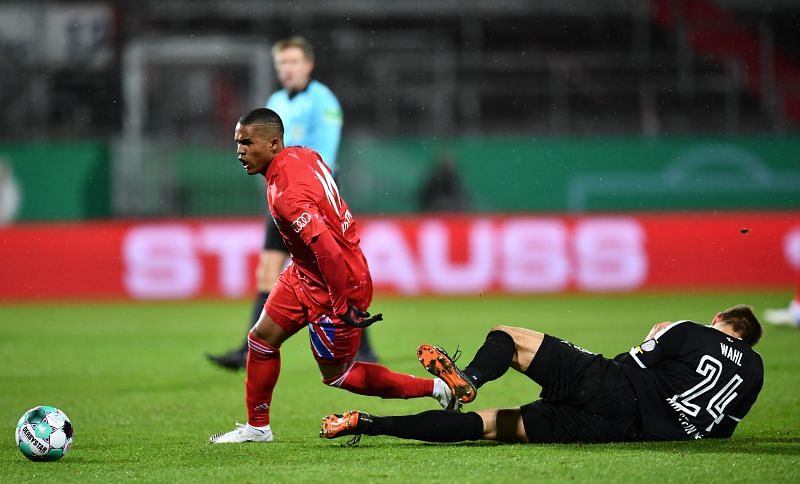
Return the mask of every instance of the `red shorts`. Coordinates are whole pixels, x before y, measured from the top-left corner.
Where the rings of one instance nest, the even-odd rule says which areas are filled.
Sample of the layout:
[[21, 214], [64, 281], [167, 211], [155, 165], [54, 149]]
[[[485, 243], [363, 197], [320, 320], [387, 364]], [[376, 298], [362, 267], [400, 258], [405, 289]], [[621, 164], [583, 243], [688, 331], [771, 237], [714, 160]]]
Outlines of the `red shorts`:
[[[320, 365], [335, 365], [348, 363], [353, 360], [360, 345], [362, 329], [347, 326], [333, 314], [330, 305], [319, 304], [309, 293], [313, 291], [320, 292], [317, 288], [310, 287], [302, 282], [293, 269], [291, 266], [282, 272], [277, 282], [271, 291], [265, 306], [266, 314], [291, 336], [308, 325], [310, 346], [316, 360]], [[370, 304], [368, 299], [366, 305]]]

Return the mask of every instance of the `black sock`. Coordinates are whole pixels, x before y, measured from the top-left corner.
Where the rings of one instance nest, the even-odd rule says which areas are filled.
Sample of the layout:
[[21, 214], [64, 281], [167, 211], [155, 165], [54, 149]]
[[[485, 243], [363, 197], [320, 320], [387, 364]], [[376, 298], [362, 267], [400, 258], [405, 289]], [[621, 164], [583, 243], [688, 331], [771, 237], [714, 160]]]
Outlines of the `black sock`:
[[508, 369], [512, 362], [515, 351], [515, 344], [513, 339], [507, 332], [496, 330], [489, 332], [484, 343], [478, 350], [474, 358], [463, 371], [472, 381], [477, 389], [487, 382], [492, 381], [502, 376]]
[[269, 291], [264, 292], [260, 292], [255, 296], [252, 309], [251, 319], [246, 331], [244, 341], [240, 349], [241, 354], [246, 354], [248, 350], [248, 340], [247, 336], [250, 330], [257, 323], [264, 308], [264, 306], [269, 295]]
[[358, 350], [359, 353], [365, 354], [372, 353], [372, 350], [366, 327], [362, 332], [360, 343]]
[[441, 410], [430, 410], [415, 415], [383, 417], [373, 416], [373, 421], [370, 427], [364, 431], [366, 435], [385, 435], [408, 439], [412, 439], [429, 442], [455, 442], [481, 439], [483, 435], [483, 419], [475, 412], [463, 413]]

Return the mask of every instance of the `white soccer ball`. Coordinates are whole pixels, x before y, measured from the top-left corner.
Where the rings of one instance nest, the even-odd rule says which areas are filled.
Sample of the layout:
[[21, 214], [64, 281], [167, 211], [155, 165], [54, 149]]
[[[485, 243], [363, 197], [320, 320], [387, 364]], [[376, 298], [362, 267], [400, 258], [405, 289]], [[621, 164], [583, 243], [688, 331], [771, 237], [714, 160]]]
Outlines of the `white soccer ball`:
[[51, 461], [58, 460], [66, 454], [72, 445], [73, 427], [68, 417], [60, 410], [52, 406], [37, 406], [25, 412], [18, 422], [15, 433], [16, 444], [21, 453], [30, 460], [39, 461]]

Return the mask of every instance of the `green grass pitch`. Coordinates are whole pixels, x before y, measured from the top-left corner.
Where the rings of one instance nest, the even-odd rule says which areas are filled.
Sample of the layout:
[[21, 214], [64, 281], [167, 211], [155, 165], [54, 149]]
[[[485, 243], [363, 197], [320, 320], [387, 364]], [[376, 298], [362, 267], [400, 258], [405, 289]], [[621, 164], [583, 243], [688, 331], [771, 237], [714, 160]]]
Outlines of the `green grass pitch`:
[[[269, 482], [342, 481], [481, 482], [562, 481], [622, 482], [728, 482], [733, 481], [800, 482], [800, 329], [767, 327], [759, 349], [766, 366], [765, 386], [756, 405], [730, 441], [562, 445], [512, 445], [477, 443], [438, 445], [380, 437], [365, 437], [357, 448], [318, 438], [320, 418], [329, 413], [357, 408], [378, 414], [405, 414], [438, 407], [432, 399], [390, 400], [359, 396], [322, 385], [303, 331], [282, 348], [282, 373], [273, 399], [272, 420], [276, 441], [270, 444], [212, 445], [207, 440], [210, 434], [231, 429], [235, 421], [244, 421], [243, 375], [224, 371], [207, 364], [202, 353], [223, 351], [240, 341], [250, 301], [202, 301], [161, 303], [74, 303], [0, 306], [0, 482], [50, 481]], [[752, 304], [760, 315], [764, 308], [785, 305], [791, 295], [777, 292], [729, 292], [622, 295], [567, 295], [524, 297], [438, 298], [379, 298], [371, 309], [383, 312], [386, 320], [371, 328], [372, 341], [384, 364], [398, 371], [427, 376], [415, 358], [415, 346], [426, 341], [453, 350], [460, 344], [467, 362], [492, 324], [511, 324], [541, 330], [570, 340], [593, 351], [613, 355], [639, 343], [654, 322], [679, 319], [709, 320], [717, 310], [741, 302]], [[26, 409], [41, 404], [53, 404], [66, 412], [75, 426], [74, 447], [63, 460], [52, 463], [29, 462], [16, 450], [12, 436], [17, 420]], [[483, 386], [474, 408], [516, 406], [536, 399], [539, 388], [511, 370], [502, 380]]]

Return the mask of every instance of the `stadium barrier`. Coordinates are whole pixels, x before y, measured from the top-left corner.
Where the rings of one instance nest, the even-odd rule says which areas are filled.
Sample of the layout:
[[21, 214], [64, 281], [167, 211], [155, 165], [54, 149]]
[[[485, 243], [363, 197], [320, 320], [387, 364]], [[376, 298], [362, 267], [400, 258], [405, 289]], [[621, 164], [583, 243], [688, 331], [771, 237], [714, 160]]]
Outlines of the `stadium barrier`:
[[[354, 214], [410, 214], [424, 209], [420, 190], [440, 157], [452, 158], [463, 183], [471, 213], [589, 213], [703, 210], [749, 211], [800, 210], [800, 137], [787, 136], [664, 137], [660, 138], [625, 137], [551, 138], [510, 137], [502, 138], [377, 138], [346, 136], [340, 151], [339, 186]], [[5, 185], [15, 184], [19, 210], [15, 217], [4, 217], [15, 221], [63, 221], [135, 217], [194, 217], [259, 216], [264, 210], [264, 181], [243, 175], [231, 146], [223, 149], [197, 145], [177, 146], [170, 140], [117, 140], [108, 142], [88, 141], [35, 143], [23, 142], [0, 142], [0, 222], [8, 206]], [[40, 167], [47, 166], [46, 177]]]
[[607, 213], [700, 210], [800, 210], [800, 138], [787, 136], [745, 137], [668, 137], [658, 138], [629, 137], [505, 138], [428, 139], [420, 138], [375, 140], [346, 137], [340, 155], [339, 185], [354, 213], [402, 214], [421, 207], [419, 189], [430, 172], [433, 161], [444, 154], [453, 158], [468, 194], [472, 211], [484, 213], [529, 212]]
[[[399, 294], [452, 294], [634, 291], [679, 288], [781, 287], [793, 284], [795, 271], [800, 270], [800, 212], [738, 212], [728, 213], [614, 214], [587, 216], [538, 215], [363, 218], [358, 221], [363, 248], [371, 266], [376, 292]], [[253, 292], [253, 272], [263, 233], [262, 219], [176, 220], [152, 222], [126, 221], [59, 224], [29, 224], [0, 228], [0, 300], [128, 298], [133, 299], [177, 299], [207, 297], [243, 297]]]

